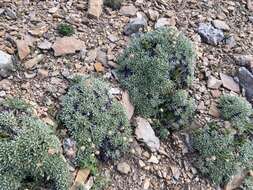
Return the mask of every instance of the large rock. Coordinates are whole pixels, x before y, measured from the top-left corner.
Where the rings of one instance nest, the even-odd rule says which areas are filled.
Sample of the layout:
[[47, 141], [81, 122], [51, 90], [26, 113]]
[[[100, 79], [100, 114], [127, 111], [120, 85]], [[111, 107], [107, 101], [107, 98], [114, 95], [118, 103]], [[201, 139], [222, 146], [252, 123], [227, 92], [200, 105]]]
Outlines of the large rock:
[[12, 59], [12, 56], [0, 50], [0, 78], [3, 77], [3, 78], [8, 76], [10, 74], [10, 70], [11, 72], [14, 68], [14, 67]]
[[124, 34], [128, 36], [134, 33], [140, 32], [139, 31], [140, 29], [145, 27], [147, 24], [147, 22], [143, 15], [139, 14], [137, 14], [137, 17], [129, 20], [131, 21], [125, 26], [124, 30]]
[[138, 10], [134, 5], [131, 5], [127, 6], [122, 6], [120, 10], [120, 14], [124, 15], [125, 16], [135, 16], [135, 15]]
[[203, 42], [207, 43], [211, 45], [218, 45], [218, 43], [220, 43], [224, 38], [224, 34], [222, 30], [214, 28], [211, 24], [201, 23], [199, 26], [197, 31], [201, 37]]
[[144, 142], [151, 151], [155, 151], [159, 150], [160, 146], [160, 142], [158, 138], [155, 134], [151, 126], [147, 120], [143, 118], [139, 117], [137, 117], [136, 120], [137, 128], [136, 126], [135, 133], [137, 140]]
[[253, 100], [253, 76], [250, 71], [248, 71], [245, 67], [241, 67], [240, 66], [238, 75], [239, 79], [239, 82], [240, 86], [244, 88], [246, 92], [246, 96], [250, 102], [251, 101]]
[[62, 38], [58, 38], [55, 42], [52, 47], [54, 51], [54, 55], [57, 56], [65, 55], [68, 54], [72, 54], [76, 52], [76, 51], [80, 51], [84, 46], [85, 45], [84, 42], [73, 37], [64, 37]]
[[88, 12], [89, 16], [97, 18], [99, 18], [102, 13], [102, 10], [103, 0], [89, 0], [89, 7]]

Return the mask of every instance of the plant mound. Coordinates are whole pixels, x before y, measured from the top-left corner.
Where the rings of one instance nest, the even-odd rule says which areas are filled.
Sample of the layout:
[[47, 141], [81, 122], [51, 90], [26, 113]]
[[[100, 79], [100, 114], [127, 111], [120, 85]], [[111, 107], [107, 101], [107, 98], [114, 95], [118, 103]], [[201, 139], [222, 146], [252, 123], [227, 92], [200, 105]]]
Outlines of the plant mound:
[[70, 36], [74, 34], [75, 32], [73, 26], [72, 26], [68, 24], [62, 23], [60, 24], [59, 24], [57, 29], [58, 29], [59, 34], [63, 35], [64, 36]]
[[66, 95], [62, 98], [61, 105], [62, 108], [59, 114], [59, 119], [63, 125], [63, 126], [67, 128], [70, 135], [77, 143], [77, 148], [78, 150], [76, 159], [77, 165], [95, 170], [97, 159], [103, 161], [113, 160], [114, 159], [119, 158], [122, 153], [127, 150], [128, 144], [128, 139], [130, 135], [130, 130], [128, 120], [125, 112], [121, 104], [111, 96], [109, 92], [110, 88], [108, 84], [105, 81], [91, 77], [79, 77], [74, 79]]
[[252, 142], [244, 137], [240, 137], [232, 135], [229, 133], [218, 130], [218, 126], [213, 126], [205, 129], [201, 129], [196, 132], [193, 137], [193, 147], [198, 151], [199, 155], [197, 159], [196, 166], [203, 175], [209, 177], [214, 183], [219, 185], [224, 184], [229, 181], [230, 177], [235, 174], [238, 170], [246, 168], [247, 169], [252, 169], [253, 165], [252, 161], [253, 157], [253, 147]]
[[39, 188], [50, 188], [60, 190], [66, 190], [69, 188], [70, 176], [67, 164], [61, 152], [61, 146], [60, 142], [51, 129], [37, 118], [31, 116], [30, 114], [26, 113], [27, 108], [27, 104], [22, 104], [22, 101], [13, 99], [13, 101], [8, 99], [7, 103], [1, 104], [7, 106], [6, 108], [1, 107], [0, 120], [0, 186], [2, 190], [34, 189]]
[[250, 116], [252, 116], [252, 107], [250, 103], [246, 100], [241, 97], [238, 96], [224, 95], [220, 98], [219, 105], [221, 115], [224, 119], [230, 121], [234, 127], [240, 130], [241, 131], [247, 130], [247, 127], [250, 122]]
[[118, 60], [119, 68], [117, 72], [120, 82], [124, 88], [128, 90], [132, 101], [135, 107], [136, 113], [147, 117], [153, 116], [157, 114], [161, 105], [166, 101], [166, 97], [169, 97], [175, 90], [182, 89], [190, 85], [194, 75], [195, 52], [192, 44], [189, 39], [175, 29], [164, 27], [152, 32], [147, 33], [138, 38], [134, 38], [129, 46]]

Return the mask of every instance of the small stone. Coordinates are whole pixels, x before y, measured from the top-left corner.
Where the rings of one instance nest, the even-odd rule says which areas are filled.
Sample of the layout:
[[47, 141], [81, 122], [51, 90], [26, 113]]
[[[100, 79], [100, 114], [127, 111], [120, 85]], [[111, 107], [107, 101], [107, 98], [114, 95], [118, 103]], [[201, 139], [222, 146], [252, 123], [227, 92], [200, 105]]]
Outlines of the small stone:
[[121, 12], [119, 13], [125, 16], [135, 16], [138, 10], [134, 5], [131, 5], [127, 6], [122, 6], [119, 12]]
[[159, 162], [158, 158], [156, 156], [152, 155], [151, 156], [148, 161], [149, 163], [158, 164]]
[[46, 40], [44, 40], [44, 41], [39, 43], [38, 46], [38, 48], [43, 50], [47, 50], [51, 49], [52, 45], [52, 43]]
[[117, 170], [122, 174], [126, 174], [130, 173], [131, 169], [129, 165], [125, 162], [121, 162], [123, 163], [119, 163], [117, 166]]
[[148, 190], [150, 185], [150, 180], [147, 178], [145, 178], [143, 185], [143, 190]]
[[206, 109], [205, 105], [203, 101], [201, 101], [198, 106], [197, 109], [200, 110], [205, 110]]
[[175, 18], [159, 18], [156, 23], [155, 25], [155, 29], [165, 26], [175, 26], [176, 24]]
[[173, 165], [171, 167], [170, 165], [171, 172], [172, 170], [173, 178], [176, 180], [178, 180], [181, 174], [180, 170], [177, 166]]
[[142, 29], [147, 25], [147, 21], [146, 20], [142, 14], [137, 14], [137, 17], [129, 20], [131, 21], [125, 26], [124, 30], [124, 34], [128, 36], [134, 33], [140, 32], [139, 31], [142, 27]]
[[221, 20], [213, 20], [212, 23], [213, 24], [215, 28], [220, 29], [225, 31], [229, 31], [230, 29], [230, 27], [226, 24], [227, 23]]
[[239, 82], [240, 86], [244, 88], [245, 90], [246, 96], [249, 101], [252, 101], [253, 99], [253, 74], [244, 67], [240, 67], [239, 70], [238, 76], [239, 78]]
[[18, 54], [21, 61], [29, 55], [30, 53], [29, 43], [27, 41], [23, 40], [17, 40], [16, 43], [18, 51]]
[[228, 48], [232, 48], [236, 46], [236, 42], [233, 36], [231, 36], [225, 39], [225, 43]]
[[96, 18], [99, 18], [102, 13], [102, 10], [103, 0], [89, 0], [89, 5], [88, 12], [89, 16]]
[[213, 101], [211, 104], [209, 111], [209, 115], [214, 116], [212, 117], [219, 118], [220, 117], [220, 113], [217, 107], [217, 104]]
[[80, 51], [85, 46], [84, 42], [73, 37], [65, 37], [61, 38], [58, 38], [55, 42], [52, 47], [54, 51], [54, 55], [57, 56], [65, 55], [68, 54], [72, 54], [76, 52], [76, 51]]
[[222, 73], [220, 73], [220, 76], [223, 86], [229, 90], [236, 92], [240, 93], [238, 92], [240, 92], [239, 84], [235, 82], [233, 78], [232, 77]]
[[253, 25], [253, 16], [249, 16], [249, 20]]
[[252, 0], [247, 0], [247, 7], [249, 11], [253, 11], [253, 4]]
[[108, 37], [109, 40], [114, 43], [115, 42], [117, 42], [119, 40], [118, 37], [112, 34], [111, 33]]
[[38, 73], [37, 73], [39, 78], [43, 78], [41, 79], [48, 77], [48, 70], [44, 69], [38, 69]]
[[130, 121], [134, 113], [134, 107], [130, 100], [130, 99], [129, 95], [127, 91], [124, 91], [122, 94], [122, 100], [121, 102], [123, 106], [126, 111], [127, 116]]
[[209, 75], [207, 83], [207, 87], [212, 89], [216, 89], [220, 88], [221, 84], [222, 86], [222, 81], [215, 78], [216, 77], [210, 76]]
[[200, 23], [200, 24], [197, 31], [201, 37], [202, 41], [211, 45], [218, 45], [224, 38], [224, 34], [222, 30], [214, 28], [211, 24], [207, 23], [209, 24], [204, 23]]
[[98, 53], [97, 49], [92, 49], [88, 51], [87, 56], [85, 59], [85, 61], [87, 61], [89, 63], [94, 62], [97, 56], [97, 51]]
[[139, 160], [139, 166], [142, 168], [146, 166], [146, 164], [141, 160]]
[[137, 128], [136, 126], [135, 133], [137, 140], [144, 142], [150, 150], [154, 152], [155, 151], [159, 150], [160, 146], [160, 142], [158, 137], [156, 137], [154, 131], [149, 123], [146, 119], [139, 117], [137, 117], [136, 120]]
[[34, 36], [41, 37], [44, 33], [48, 31], [48, 26], [46, 25], [40, 25], [42, 26], [38, 26], [28, 31], [29, 33], [30, 34]]
[[215, 98], [217, 98], [221, 96], [221, 92], [218, 90], [211, 90], [211, 95]]
[[108, 62], [107, 55], [104, 51], [98, 50], [97, 53], [96, 60], [101, 63], [105, 66], [107, 66], [107, 60]]
[[24, 65], [26, 69], [31, 69], [40, 62], [44, 59], [44, 55], [42, 54], [40, 54], [31, 59], [25, 62]]
[[148, 15], [150, 19], [150, 20], [155, 21], [159, 18], [159, 12], [155, 10], [151, 9], [148, 10]]
[[52, 14], [56, 13], [59, 9], [59, 6], [55, 6], [57, 7], [53, 7], [48, 10], [49, 13]]
[[98, 62], [94, 64], [94, 69], [95, 67], [96, 72], [104, 72], [104, 68], [102, 64]]
[[3, 77], [7, 77], [10, 73], [10, 72], [14, 70], [14, 64], [13, 66], [12, 56], [0, 50], [0, 78]]

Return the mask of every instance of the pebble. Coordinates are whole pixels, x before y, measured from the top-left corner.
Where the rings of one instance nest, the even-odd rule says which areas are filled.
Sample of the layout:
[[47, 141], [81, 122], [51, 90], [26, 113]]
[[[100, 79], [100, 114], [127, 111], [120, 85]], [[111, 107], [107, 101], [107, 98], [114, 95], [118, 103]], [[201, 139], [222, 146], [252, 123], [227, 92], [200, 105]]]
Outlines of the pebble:
[[152, 155], [151, 156], [147, 162], [155, 164], [158, 164], [159, 162], [158, 158], [156, 156]]
[[117, 170], [122, 174], [126, 174], [125, 175], [129, 173], [130, 173], [131, 169], [129, 165], [125, 162], [121, 162], [123, 163], [119, 163], [117, 166]]
[[41, 62], [44, 58], [44, 55], [42, 54], [38, 54], [40, 55], [37, 55], [33, 58], [25, 62], [24, 65], [26, 69], [31, 69], [36, 65]]
[[159, 18], [159, 12], [155, 10], [151, 9], [148, 10], [148, 15], [150, 20], [155, 21]]

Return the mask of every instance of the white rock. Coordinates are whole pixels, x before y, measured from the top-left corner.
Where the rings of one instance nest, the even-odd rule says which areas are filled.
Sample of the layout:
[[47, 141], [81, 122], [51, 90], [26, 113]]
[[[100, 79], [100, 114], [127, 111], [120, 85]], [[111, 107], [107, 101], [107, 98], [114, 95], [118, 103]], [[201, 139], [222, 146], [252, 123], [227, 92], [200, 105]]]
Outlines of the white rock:
[[12, 56], [0, 50], [0, 77], [6, 77], [10, 74], [8, 73], [14, 69], [12, 58]]
[[137, 128], [136, 126], [135, 133], [137, 140], [144, 142], [151, 151], [155, 151], [159, 150], [160, 146], [160, 142], [158, 137], [156, 137], [154, 131], [149, 123], [146, 119], [139, 117], [137, 117], [136, 120]]
[[129, 165], [125, 162], [121, 162], [123, 163], [120, 163], [117, 165], [117, 169], [120, 173], [125, 174], [126, 174], [130, 173], [131, 169]]
[[222, 81], [215, 78], [216, 77], [210, 76], [209, 77], [207, 83], [207, 87], [213, 89], [217, 89], [222, 85]]

